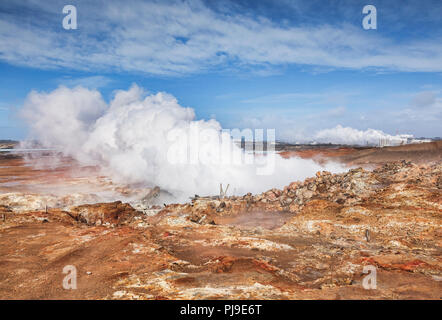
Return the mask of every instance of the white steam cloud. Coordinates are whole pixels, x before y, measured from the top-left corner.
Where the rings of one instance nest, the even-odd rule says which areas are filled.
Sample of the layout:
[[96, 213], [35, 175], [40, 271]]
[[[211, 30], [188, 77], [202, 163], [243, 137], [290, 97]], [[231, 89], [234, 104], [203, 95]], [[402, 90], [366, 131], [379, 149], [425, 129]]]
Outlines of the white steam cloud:
[[338, 125], [334, 128], [319, 130], [314, 136], [314, 141], [322, 143], [344, 144], [351, 145], [377, 145], [380, 143], [387, 143], [393, 145], [398, 145], [407, 142], [407, 139], [414, 136], [405, 134], [395, 135], [390, 135], [382, 131], [373, 129], [359, 130], [349, 127], [345, 127]]
[[[127, 91], [118, 91], [112, 101], [107, 105], [98, 91], [79, 87], [72, 89], [61, 87], [49, 93], [30, 92], [21, 111], [30, 128], [31, 138], [39, 141], [47, 147], [55, 148], [86, 165], [98, 165], [117, 182], [135, 183], [147, 186], [157, 186], [172, 193], [180, 200], [194, 194], [217, 194], [219, 190], [219, 183], [230, 184], [230, 190], [240, 194], [248, 192], [261, 192], [273, 187], [280, 187], [292, 181], [303, 179], [314, 174], [317, 170], [328, 170], [334, 172], [346, 170], [339, 164], [329, 163], [324, 167], [313, 161], [295, 158], [284, 159], [277, 154], [274, 159], [274, 169], [272, 174], [264, 175], [257, 175], [257, 164], [209, 163], [171, 163], [170, 150], [178, 142], [171, 140], [171, 133], [188, 134], [195, 126], [204, 131], [217, 132], [217, 136], [207, 139], [199, 138], [198, 142], [201, 149], [208, 153], [215, 153], [222, 149], [220, 140], [226, 137], [222, 135], [220, 124], [214, 120], [195, 120], [194, 109], [181, 107], [174, 97], [166, 93], [146, 95], [142, 89], [135, 85]], [[242, 152], [229, 137], [230, 147], [234, 154]]]

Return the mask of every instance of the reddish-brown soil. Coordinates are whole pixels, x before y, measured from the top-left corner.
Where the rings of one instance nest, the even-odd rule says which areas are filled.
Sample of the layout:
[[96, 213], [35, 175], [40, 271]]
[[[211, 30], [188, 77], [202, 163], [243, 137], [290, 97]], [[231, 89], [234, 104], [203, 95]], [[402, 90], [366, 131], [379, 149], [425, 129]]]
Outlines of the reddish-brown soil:
[[[382, 151], [382, 161], [370, 161], [378, 168], [372, 171], [353, 169], [341, 174], [322, 172], [302, 182], [294, 182], [282, 190], [273, 189], [261, 194], [219, 199], [197, 198], [190, 203], [169, 205], [150, 214], [136, 210], [128, 204], [116, 202], [43, 208], [39, 204], [43, 195], [28, 191], [52, 176], [58, 184], [89, 183], [71, 176], [72, 170], [29, 167], [23, 160], [14, 158], [0, 160], [0, 176], [4, 181], [0, 196], [0, 299], [7, 299], [440, 299], [442, 290], [442, 169], [440, 160], [440, 143], [426, 146], [355, 150], [344, 149], [302, 153], [306, 158], [318, 155], [343, 159], [352, 164], [369, 159]], [[77, 273], [77, 289], [63, 289], [63, 268], [68, 265], [75, 266]], [[364, 270], [368, 266], [374, 267], [377, 273], [376, 289], [363, 288]], [[428, 163], [390, 162], [386, 160], [411, 153], [416, 160], [426, 158]]]
[[393, 147], [373, 148], [356, 148], [350, 147], [328, 148], [314, 148], [296, 151], [283, 151], [279, 153], [285, 158], [294, 157], [309, 158], [314, 159], [321, 163], [330, 160], [338, 161], [352, 165], [377, 165], [400, 160], [412, 161], [416, 163], [425, 163], [442, 161], [442, 141], [435, 141], [435, 142], [416, 144], [412, 144]]
[[57, 156], [52, 154], [48, 155], [41, 155], [33, 159], [27, 159], [21, 156], [16, 155], [12, 156], [4, 155], [0, 154], [0, 191], [5, 192], [23, 191], [26, 190], [32, 191], [33, 187], [37, 186], [52, 185], [62, 182], [64, 185], [78, 182], [90, 177], [99, 177], [98, 169], [93, 167], [80, 167], [72, 158]]
[[340, 160], [340, 158], [357, 153], [358, 149], [353, 148], [349, 147], [339, 147], [341, 148], [319, 149], [307, 149], [296, 151], [283, 151], [278, 153], [284, 158], [297, 157], [304, 159], [313, 159], [321, 163], [332, 160]]

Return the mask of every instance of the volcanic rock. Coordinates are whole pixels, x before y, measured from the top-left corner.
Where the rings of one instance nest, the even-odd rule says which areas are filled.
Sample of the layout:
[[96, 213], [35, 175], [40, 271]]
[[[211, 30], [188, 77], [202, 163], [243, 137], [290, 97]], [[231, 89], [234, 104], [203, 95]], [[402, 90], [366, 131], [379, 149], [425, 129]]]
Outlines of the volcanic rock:
[[[273, 189], [258, 195], [247, 194], [241, 197], [197, 197], [190, 203], [168, 205], [152, 215], [137, 212], [130, 205], [118, 202], [78, 206], [66, 211], [74, 220], [63, 211], [26, 210], [20, 211], [10, 195], [3, 197], [0, 210], [7, 211], [8, 219], [0, 224], [0, 297], [32, 299], [42, 298], [69, 299], [439, 299], [442, 291], [442, 268], [440, 253], [442, 235], [441, 164], [417, 164], [401, 161], [380, 166], [373, 170], [358, 168], [340, 174], [318, 173], [315, 177], [292, 183], [281, 190]], [[78, 290], [64, 290], [59, 282], [65, 265], [74, 265], [79, 269]], [[366, 266], [376, 269], [378, 288], [368, 290], [363, 287]], [[66, 219], [56, 219], [57, 215]]]
[[139, 213], [128, 204], [117, 201], [112, 203], [102, 203], [82, 205], [70, 208], [69, 215], [79, 222], [85, 223], [88, 225], [107, 225], [116, 226], [125, 224], [131, 221], [131, 219]]

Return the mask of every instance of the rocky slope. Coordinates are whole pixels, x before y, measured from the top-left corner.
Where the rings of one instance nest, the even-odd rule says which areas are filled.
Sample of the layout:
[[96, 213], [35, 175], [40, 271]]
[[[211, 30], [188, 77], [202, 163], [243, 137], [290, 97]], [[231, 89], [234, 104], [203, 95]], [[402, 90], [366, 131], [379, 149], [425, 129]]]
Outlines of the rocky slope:
[[[342, 299], [440, 299], [442, 290], [441, 246], [442, 242], [442, 164], [418, 165], [403, 161], [387, 164], [372, 171], [354, 169], [342, 174], [318, 172], [316, 176], [301, 182], [293, 182], [282, 190], [273, 189], [261, 194], [217, 199], [198, 197], [190, 203], [151, 208], [148, 212], [142, 212], [120, 202], [35, 211], [19, 208], [3, 196], [0, 212], [0, 298], [173, 299]], [[72, 264], [78, 269], [78, 287], [75, 291], [62, 288], [63, 268]], [[363, 289], [364, 266], [373, 266], [377, 273], [377, 289]]]

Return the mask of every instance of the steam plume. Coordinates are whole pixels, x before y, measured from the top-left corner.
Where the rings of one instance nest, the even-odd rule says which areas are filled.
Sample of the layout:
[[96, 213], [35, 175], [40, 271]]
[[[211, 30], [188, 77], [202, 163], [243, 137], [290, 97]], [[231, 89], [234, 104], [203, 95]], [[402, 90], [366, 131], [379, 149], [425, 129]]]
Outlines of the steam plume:
[[[172, 95], [165, 93], [146, 95], [142, 89], [135, 85], [126, 91], [118, 91], [112, 101], [107, 105], [98, 91], [79, 87], [72, 89], [61, 87], [49, 93], [30, 92], [21, 111], [29, 125], [32, 138], [40, 141], [47, 147], [55, 148], [86, 165], [98, 165], [117, 182], [134, 183], [150, 186], [156, 185], [171, 192], [180, 199], [195, 194], [218, 194], [219, 183], [229, 184], [240, 194], [247, 192], [260, 192], [273, 187], [280, 187], [292, 181], [303, 179], [319, 170], [340, 171], [345, 170], [341, 165], [330, 163], [323, 167], [313, 161], [295, 158], [284, 159], [276, 154], [274, 161], [274, 172], [268, 175], [257, 175], [257, 164], [239, 164], [218, 162], [210, 163], [171, 163], [170, 152], [176, 142], [171, 139], [171, 133], [188, 134], [197, 126], [199, 130], [218, 134], [199, 137], [197, 141], [201, 150], [208, 154], [215, 154], [223, 149], [221, 142], [227, 139], [222, 133], [220, 124], [214, 120], [195, 120], [194, 109], [181, 107]], [[242, 153], [241, 149], [234, 144], [232, 139], [228, 137], [228, 146], [233, 154]]]

